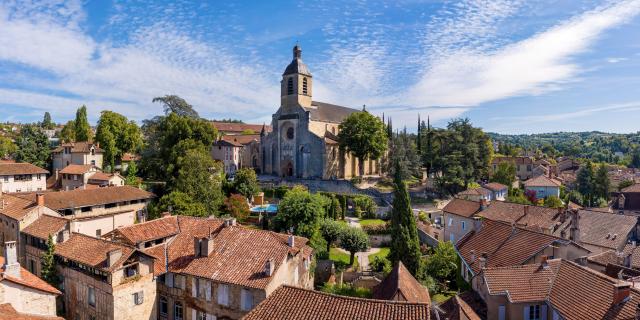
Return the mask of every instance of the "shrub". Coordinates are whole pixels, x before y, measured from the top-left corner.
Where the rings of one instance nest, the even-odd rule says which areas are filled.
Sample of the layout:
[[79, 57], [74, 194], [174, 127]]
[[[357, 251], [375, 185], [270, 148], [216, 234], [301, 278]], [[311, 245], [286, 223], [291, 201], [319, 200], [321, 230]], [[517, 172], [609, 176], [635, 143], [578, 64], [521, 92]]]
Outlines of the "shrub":
[[418, 216], [419, 220], [425, 223], [427, 223], [429, 221], [427, 213], [423, 211], [419, 211], [419, 215]]
[[289, 188], [285, 186], [278, 186], [274, 191], [274, 197], [277, 198], [281, 199], [284, 198], [284, 197], [289, 190]]
[[226, 212], [240, 221], [244, 221], [248, 217], [250, 213], [250, 209], [247, 200], [243, 195], [239, 194], [233, 194], [225, 199], [225, 208]]
[[389, 223], [384, 223], [386, 224], [370, 225], [363, 225], [361, 226], [363, 231], [370, 235], [376, 235], [389, 234], [390, 232]]
[[358, 288], [348, 284], [335, 284], [335, 285], [326, 283], [321, 287], [320, 291], [333, 294], [345, 296], [364, 298], [371, 298], [372, 294], [371, 290], [366, 288]]
[[355, 185], [358, 185], [362, 183], [363, 181], [362, 177], [358, 176], [351, 178], [351, 183]]
[[372, 260], [370, 261], [370, 265], [371, 269], [375, 272], [380, 272], [384, 273], [385, 276], [389, 274], [390, 273], [392, 269], [392, 265], [390, 261], [386, 258], [378, 256], [374, 256]]

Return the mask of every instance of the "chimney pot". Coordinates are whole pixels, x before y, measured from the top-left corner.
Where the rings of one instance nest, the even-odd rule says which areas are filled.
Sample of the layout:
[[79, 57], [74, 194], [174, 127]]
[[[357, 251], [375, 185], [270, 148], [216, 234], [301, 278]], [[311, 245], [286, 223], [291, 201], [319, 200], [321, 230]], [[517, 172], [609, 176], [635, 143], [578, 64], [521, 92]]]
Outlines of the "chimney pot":
[[266, 276], [272, 276], [274, 272], [275, 268], [275, 264], [274, 259], [270, 259], [266, 261], [265, 265], [264, 272]]
[[613, 299], [612, 304], [615, 305], [619, 304], [623, 302], [627, 301], [630, 296], [630, 290], [631, 284], [627, 282], [620, 282], [615, 284], [614, 283], [613, 295]]
[[20, 265], [17, 260], [17, 245], [16, 241], [6, 241], [4, 251], [5, 249], [4, 260], [5, 258], [4, 269], [6, 274], [12, 277], [17, 278], [21, 278]]
[[45, 195], [42, 193], [37, 193], [36, 196], [36, 200], [37, 206], [44, 206], [45, 204]]
[[540, 266], [545, 269], [548, 268], [548, 256], [546, 255], [542, 255], [541, 257]]
[[288, 238], [288, 246], [292, 248], [295, 246], [295, 236], [293, 235], [289, 235]]

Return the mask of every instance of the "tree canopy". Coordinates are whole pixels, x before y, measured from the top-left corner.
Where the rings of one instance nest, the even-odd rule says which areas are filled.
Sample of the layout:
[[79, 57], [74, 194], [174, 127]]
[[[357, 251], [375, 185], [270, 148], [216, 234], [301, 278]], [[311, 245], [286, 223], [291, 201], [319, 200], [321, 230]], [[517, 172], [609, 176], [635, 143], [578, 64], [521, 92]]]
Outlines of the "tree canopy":
[[51, 116], [49, 112], [45, 112], [44, 115], [43, 120], [41, 124], [41, 127], [44, 129], [52, 129], [56, 126], [55, 125], [52, 121], [52, 120]]
[[14, 154], [17, 150], [17, 147], [13, 140], [7, 137], [1, 136], [0, 137], [0, 159], [5, 159], [10, 157], [14, 155]]
[[369, 246], [369, 239], [367, 234], [360, 228], [349, 227], [345, 227], [340, 234], [340, 246], [345, 250], [350, 252], [350, 265], [353, 265], [354, 261], [355, 253], [364, 251], [368, 250]]
[[73, 120], [69, 120], [64, 126], [58, 135], [58, 136], [61, 141], [62, 142], [66, 143], [71, 142], [76, 140], [75, 137], [75, 123]]
[[57, 271], [55, 259], [55, 243], [53, 239], [52, 235], [49, 235], [46, 243], [47, 247], [42, 257], [42, 265], [41, 276], [43, 280], [55, 287], [58, 287], [60, 283], [60, 278]]
[[222, 181], [221, 176], [222, 169], [220, 164], [215, 162], [208, 153], [200, 149], [190, 149], [184, 155], [178, 159], [177, 168], [178, 166], [177, 175], [170, 180], [167, 185], [169, 191], [172, 192], [178, 191], [187, 194], [196, 202], [203, 204], [207, 211], [207, 215], [217, 215], [224, 199], [221, 188]]
[[295, 186], [292, 190], [288, 191], [279, 204], [278, 212], [274, 219], [274, 225], [277, 230], [282, 231], [288, 231], [292, 229], [294, 234], [306, 237], [311, 238], [318, 227], [320, 221], [324, 216], [325, 211], [323, 206], [324, 202], [320, 195], [310, 193], [301, 186]]
[[74, 122], [75, 140], [79, 142], [86, 141], [90, 141], [92, 137], [92, 133], [90, 125], [88, 121], [87, 114], [87, 109], [84, 105], [76, 111], [76, 117]]
[[498, 164], [496, 169], [490, 178], [490, 182], [497, 182], [509, 187], [509, 190], [516, 180], [516, 167], [513, 162], [509, 162], [503, 161]]
[[240, 194], [233, 194], [225, 199], [225, 209], [226, 213], [236, 218], [240, 221], [244, 221], [248, 217], [250, 213], [250, 208], [247, 201], [247, 198]]
[[49, 141], [45, 134], [42, 132], [40, 127], [33, 125], [24, 125], [22, 128], [16, 142], [17, 148], [15, 155], [17, 162], [27, 162], [35, 165], [39, 167], [46, 168], [50, 155]]
[[153, 98], [152, 102], [154, 103], [159, 102], [163, 104], [165, 115], [169, 115], [170, 113], [174, 113], [180, 116], [184, 116], [192, 118], [199, 118], [198, 114], [193, 107], [186, 101], [182, 98], [176, 95], [166, 95], [162, 97], [157, 97]]
[[252, 168], [243, 168], [236, 171], [235, 177], [233, 183], [233, 188], [237, 193], [241, 194], [248, 199], [251, 199], [259, 190], [259, 188], [257, 180], [257, 176], [255, 172]]
[[[381, 157], [387, 149], [388, 138], [385, 132], [385, 128], [383, 122], [378, 118], [365, 111], [352, 113], [339, 126], [339, 132], [338, 137], [340, 145], [342, 149], [352, 153], [359, 159], [362, 165], [366, 159], [377, 159]], [[360, 175], [364, 175], [364, 165], [359, 166]]]
[[327, 243], [327, 252], [329, 252], [331, 246], [334, 242], [338, 240], [345, 227], [343, 224], [335, 220], [328, 218], [326, 218], [321, 221], [320, 226], [320, 233]]
[[121, 158], [124, 153], [137, 151], [143, 144], [141, 131], [135, 122], [129, 120], [123, 115], [110, 111], [102, 111], [96, 131], [95, 141], [99, 142], [104, 150], [104, 160], [113, 170], [117, 160]]

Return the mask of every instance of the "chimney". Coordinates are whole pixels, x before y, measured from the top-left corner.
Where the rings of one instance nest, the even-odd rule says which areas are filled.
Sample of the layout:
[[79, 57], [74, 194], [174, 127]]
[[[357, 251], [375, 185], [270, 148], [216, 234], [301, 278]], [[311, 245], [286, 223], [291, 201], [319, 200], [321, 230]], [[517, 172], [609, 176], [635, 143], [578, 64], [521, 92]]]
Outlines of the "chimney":
[[4, 273], [12, 277], [17, 278], [21, 278], [20, 265], [17, 260], [17, 254], [16, 241], [6, 241], [4, 250], [5, 250], [4, 258], [5, 260], [3, 267], [5, 271]]
[[44, 206], [45, 204], [45, 195], [42, 193], [37, 193], [36, 196], [36, 202], [37, 206]]
[[200, 240], [200, 255], [204, 257], [207, 257], [211, 255], [213, 251], [214, 239], [211, 237], [205, 237]]
[[109, 251], [107, 254], [107, 263], [108, 267], [113, 267], [116, 262], [121, 258], [122, 254], [122, 250], [120, 249], [116, 249]]
[[293, 235], [289, 235], [288, 238], [288, 246], [292, 248], [295, 246], [295, 236]]
[[547, 269], [549, 268], [548, 261], [548, 257], [547, 255], [543, 255], [541, 256], [540, 267], [543, 269]]
[[613, 294], [613, 299], [612, 303], [613, 305], [617, 305], [628, 300], [630, 296], [630, 290], [631, 284], [627, 282], [619, 282], [615, 284], [614, 283]]
[[572, 211], [571, 209], [571, 214], [572, 218], [570, 232], [570, 239], [575, 242], [578, 243], [580, 242], [580, 238], [579, 219], [579, 215], [578, 210], [573, 209]]
[[482, 218], [477, 216], [474, 216], [473, 219], [473, 229], [477, 232], [481, 230], [482, 228]]
[[528, 213], [528, 207], [529, 207], [528, 205], [524, 205], [523, 210], [524, 215], [525, 217]]
[[484, 199], [480, 199], [480, 211], [482, 211], [486, 209], [487, 207], [487, 200], [483, 198]]
[[236, 226], [236, 218], [231, 217], [228, 217], [224, 218], [224, 226], [227, 227], [232, 226]]
[[274, 259], [270, 259], [266, 261], [264, 268], [264, 274], [267, 276], [272, 276], [274, 272], [275, 268], [275, 264]]

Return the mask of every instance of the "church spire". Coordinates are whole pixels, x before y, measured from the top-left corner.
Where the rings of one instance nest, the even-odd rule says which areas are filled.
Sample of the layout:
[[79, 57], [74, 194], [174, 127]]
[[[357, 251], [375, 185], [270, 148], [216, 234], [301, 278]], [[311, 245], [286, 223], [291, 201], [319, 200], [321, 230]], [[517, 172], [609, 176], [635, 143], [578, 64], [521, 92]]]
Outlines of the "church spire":
[[293, 59], [301, 59], [301, 53], [302, 51], [300, 47], [296, 41], [296, 45], [293, 48]]

